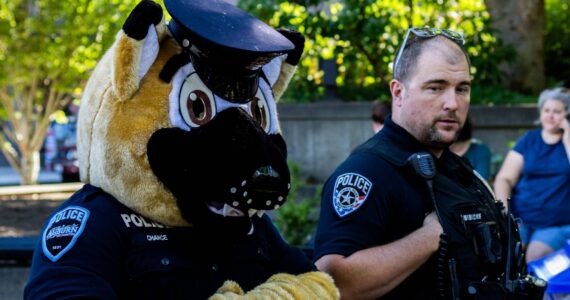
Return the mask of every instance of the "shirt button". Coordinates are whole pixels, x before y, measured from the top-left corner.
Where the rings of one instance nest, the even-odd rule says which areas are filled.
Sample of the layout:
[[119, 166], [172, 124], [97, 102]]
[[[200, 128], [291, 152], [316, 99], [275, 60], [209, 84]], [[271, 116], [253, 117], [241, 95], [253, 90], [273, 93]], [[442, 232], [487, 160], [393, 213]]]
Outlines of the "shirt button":
[[212, 270], [216, 272], [219, 270], [219, 266], [217, 264], [213, 264], [212, 266]]
[[170, 260], [167, 258], [162, 258], [161, 261], [162, 265], [166, 265], [165, 266], [170, 264]]

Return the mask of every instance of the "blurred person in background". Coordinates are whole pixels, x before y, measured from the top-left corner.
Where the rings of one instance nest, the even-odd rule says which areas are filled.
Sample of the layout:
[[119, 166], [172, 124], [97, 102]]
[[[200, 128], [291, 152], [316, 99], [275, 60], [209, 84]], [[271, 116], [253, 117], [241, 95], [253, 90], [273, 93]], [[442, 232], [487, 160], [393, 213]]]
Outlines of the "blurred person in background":
[[479, 140], [472, 137], [472, 123], [470, 118], [468, 117], [455, 143], [450, 146], [451, 151], [460, 156], [467, 158], [474, 169], [476, 171], [486, 180], [490, 180], [491, 152], [489, 147]]
[[386, 116], [390, 114], [391, 112], [391, 103], [388, 101], [383, 101], [377, 100], [373, 102], [372, 107], [372, 128], [375, 134], [383, 128]]
[[565, 241], [570, 238], [570, 126], [566, 117], [569, 113], [570, 103], [570, 90], [563, 88], [556, 88], [543, 91], [539, 96], [538, 105], [540, 116], [540, 128], [529, 131], [518, 141], [513, 149], [507, 155], [494, 183], [496, 195], [507, 207], [507, 199], [512, 198], [512, 209], [516, 217], [522, 221], [521, 232], [521, 238], [526, 248], [526, 258], [527, 262], [538, 259], [564, 246]]

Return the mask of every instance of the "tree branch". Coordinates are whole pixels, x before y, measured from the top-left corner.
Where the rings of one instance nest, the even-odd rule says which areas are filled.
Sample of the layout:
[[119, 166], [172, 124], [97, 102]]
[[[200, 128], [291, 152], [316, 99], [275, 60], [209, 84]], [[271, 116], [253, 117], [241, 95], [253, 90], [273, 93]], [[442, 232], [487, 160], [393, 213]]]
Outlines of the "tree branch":
[[2, 132], [8, 139], [8, 141], [14, 144], [17, 144], [17, 138], [14, 133], [12, 129], [8, 127], [6, 123], [2, 125]]
[[[375, 58], [374, 51], [367, 51], [365, 47], [362, 44], [360, 39], [356, 36], [355, 35], [355, 39], [351, 41], [357, 49], [362, 53], [373, 67], [376, 78], [380, 78], [380, 73], [378, 70], [378, 65]], [[362, 32], [362, 29], [364, 25], [364, 18], [360, 18], [357, 22], [355, 27], [356, 29], [355, 33], [356, 32]], [[365, 16], [364, 7], [359, 7], [359, 12], [361, 16]]]
[[10, 98], [7, 93], [3, 90], [0, 90], [0, 101], [3, 103], [10, 100]]
[[24, 141], [30, 141], [33, 131], [33, 113], [34, 99], [35, 101], [38, 85], [38, 77], [34, 74], [32, 78], [30, 88], [29, 86], [28, 94], [23, 104], [22, 111], [23, 115], [22, 122], [24, 124], [23, 129], [25, 129], [21, 132]]
[[414, 5], [413, 0], [408, 0], [408, 5], [410, 9], [410, 12], [408, 16], [408, 23], [409, 21], [408, 27], [413, 27], [413, 21], [414, 9]]
[[19, 161], [19, 157], [17, 151], [13, 148], [12, 144], [7, 141], [6, 140], [4, 136], [0, 134], [0, 141], [1, 145], [0, 148], [9, 163], [13, 169], [15, 169], [20, 175], [22, 170]]
[[33, 111], [33, 106], [37, 91], [38, 84], [38, 80], [36, 75], [33, 75], [26, 100], [24, 103], [24, 105], [23, 109], [25, 113], [25, 118], [26, 120], [30, 120], [29, 122], [31, 123], [31, 119]]
[[57, 83], [52, 81], [52, 83], [49, 88], [46, 104], [45, 102], [43, 114], [38, 113], [37, 118], [36, 125], [33, 133], [30, 139], [30, 148], [33, 150], [40, 150], [49, 125], [50, 117], [55, 111], [57, 107], [58, 102], [63, 98], [60, 93], [57, 92], [55, 87]]
[[379, 65], [376, 61], [376, 57], [371, 53], [367, 51], [363, 45], [359, 43], [354, 43], [355, 47], [364, 55], [371, 65], [374, 71], [375, 75], [377, 79], [380, 79], [381, 73], [379, 70]]
[[12, 124], [14, 133], [15, 132], [19, 132], [20, 130], [20, 125], [16, 116], [16, 112], [15, 112], [12, 99], [5, 91], [1, 91], [0, 94], [0, 100], [7, 113], [9, 122]]

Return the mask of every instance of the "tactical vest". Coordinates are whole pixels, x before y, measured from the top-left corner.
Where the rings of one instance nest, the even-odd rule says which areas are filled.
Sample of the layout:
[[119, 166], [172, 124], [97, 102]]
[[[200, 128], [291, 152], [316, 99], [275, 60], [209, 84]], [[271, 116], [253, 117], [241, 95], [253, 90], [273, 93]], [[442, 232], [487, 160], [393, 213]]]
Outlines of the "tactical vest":
[[[453, 155], [448, 158], [457, 168], [444, 174], [437, 171], [429, 184], [417, 185], [417, 188], [425, 190], [425, 201], [435, 202], [440, 222], [444, 232], [441, 237], [436, 266], [437, 280], [437, 299], [541, 299], [547, 284], [543, 281], [527, 275], [524, 254], [517, 227], [512, 214], [503, 213], [503, 206], [500, 201], [495, 201], [492, 191], [480, 177], [476, 176], [472, 168], [457, 156]], [[398, 169], [400, 175], [410, 178], [411, 185], [415, 186], [413, 182], [419, 177], [409, 163], [396, 155], [397, 151], [388, 143], [377, 143], [374, 148], [367, 148], [366, 152], [377, 154]], [[434, 195], [435, 201], [430, 200], [430, 191]]]

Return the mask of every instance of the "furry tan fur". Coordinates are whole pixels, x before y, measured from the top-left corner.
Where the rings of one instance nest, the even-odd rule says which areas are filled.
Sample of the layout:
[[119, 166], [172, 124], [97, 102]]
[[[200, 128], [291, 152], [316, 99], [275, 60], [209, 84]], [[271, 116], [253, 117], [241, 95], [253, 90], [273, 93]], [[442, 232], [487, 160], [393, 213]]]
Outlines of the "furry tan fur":
[[158, 74], [168, 59], [176, 53], [180, 52], [180, 48], [171, 36], [166, 34], [163, 21], [156, 26], [161, 47], [157, 59], [139, 84], [137, 72], [143, 41], [136, 41], [121, 32], [115, 43], [100, 62], [85, 89], [79, 114], [78, 133], [78, 151], [82, 181], [101, 188], [112, 195], [122, 203], [140, 214], [153, 220], [171, 226], [185, 226], [189, 225], [182, 217], [174, 197], [156, 177], [150, 168], [146, 153], [146, 146], [151, 134], [161, 128], [172, 127], [168, 118], [168, 94], [171, 88], [170, 84], [157, 80], [150, 80], [146, 78], [158, 78]]
[[281, 98], [287, 87], [295, 72], [297, 68], [297, 67], [284, 62], [280, 71], [280, 73], [278, 79], [274, 85], [273, 90], [275, 102], [278, 102]]
[[321, 299], [339, 299], [340, 295], [333, 282], [333, 279], [328, 274], [320, 272], [310, 272], [296, 276], [288, 274], [277, 274], [273, 276], [264, 283], [258, 286], [253, 290], [245, 294], [240, 286], [236, 283], [232, 281], [226, 281], [223, 286], [219, 288], [216, 294], [209, 298], [209, 300], [264, 300], [281, 299], [286, 300]]

